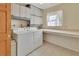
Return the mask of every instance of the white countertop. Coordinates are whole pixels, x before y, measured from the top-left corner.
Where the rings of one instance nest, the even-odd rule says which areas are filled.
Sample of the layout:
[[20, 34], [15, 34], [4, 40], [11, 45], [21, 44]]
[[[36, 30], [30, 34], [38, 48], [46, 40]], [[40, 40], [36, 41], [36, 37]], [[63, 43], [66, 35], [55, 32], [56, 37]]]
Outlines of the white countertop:
[[71, 36], [71, 37], [75, 37], [79, 38], [79, 32], [75, 31], [68, 31], [62, 30], [58, 30], [46, 29], [42, 29], [41, 30], [45, 32], [43, 33], [56, 33], [60, 35]]
[[28, 32], [32, 32], [39, 31], [41, 30], [34, 27], [30, 27], [28, 28], [16, 28], [12, 29], [14, 34], [24, 34]]

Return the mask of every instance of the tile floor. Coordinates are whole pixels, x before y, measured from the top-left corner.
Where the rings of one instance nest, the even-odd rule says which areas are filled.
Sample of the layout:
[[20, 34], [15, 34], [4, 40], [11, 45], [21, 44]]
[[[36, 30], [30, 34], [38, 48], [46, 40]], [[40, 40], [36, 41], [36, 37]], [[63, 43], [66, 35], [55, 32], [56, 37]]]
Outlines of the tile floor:
[[60, 47], [56, 45], [45, 42], [44, 43], [40, 48], [39, 48], [34, 51], [30, 54], [27, 56], [79, 56], [79, 53], [73, 51]]

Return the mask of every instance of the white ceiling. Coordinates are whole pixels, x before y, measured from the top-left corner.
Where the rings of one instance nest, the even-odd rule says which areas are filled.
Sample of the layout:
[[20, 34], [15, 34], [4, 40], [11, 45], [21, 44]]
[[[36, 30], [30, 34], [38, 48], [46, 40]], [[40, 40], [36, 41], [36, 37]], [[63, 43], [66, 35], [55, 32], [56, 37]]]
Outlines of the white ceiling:
[[41, 9], [46, 9], [50, 7], [55, 6], [61, 3], [30, 3], [33, 5]]

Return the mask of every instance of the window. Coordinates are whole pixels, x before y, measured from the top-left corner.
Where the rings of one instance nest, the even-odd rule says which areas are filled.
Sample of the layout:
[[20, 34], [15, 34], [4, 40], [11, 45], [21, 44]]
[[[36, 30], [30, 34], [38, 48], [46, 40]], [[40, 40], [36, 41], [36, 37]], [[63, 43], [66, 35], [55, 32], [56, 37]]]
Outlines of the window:
[[47, 25], [50, 26], [62, 26], [62, 12], [58, 11], [56, 12], [48, 13], [47, 18]]

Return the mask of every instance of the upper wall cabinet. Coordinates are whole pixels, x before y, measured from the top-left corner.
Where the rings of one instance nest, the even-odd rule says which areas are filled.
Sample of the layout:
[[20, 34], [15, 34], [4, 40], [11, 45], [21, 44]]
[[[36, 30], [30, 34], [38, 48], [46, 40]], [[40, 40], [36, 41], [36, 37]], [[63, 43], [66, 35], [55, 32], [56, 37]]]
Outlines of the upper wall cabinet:
[[35, 12], [37, 16], [42, 16], [42, 10], [38, 8], [35, 8], [36, 12]]
[[42, 16], [42, 10], [34, 6], [31, 6], [31, 15]]
[[30, 24], [38, 24], [38, 25], [42, 24], [42, 18], [40, 17], [35, 16], [31, 16], [31, 20]]
[[11, 4], [11, 15], [16, 16], [20, 16], [20, 9], [19, 11], [20, 7], [18, 4]]
[[30, 8], [24, 6], [20, 6], [20, 17], [23, 17], [30, 18]]
[[35, 13], [35, 7], [31, 5], [31, 15], [34, 15]]
[[23, 6], [19, 4], [11, 4], [11, 15], [15, 16], [17, 16], [12, 18], [15, 18], [20, 19], [29, 20], [30, 16], [30, 8]]
[[30, 24], [36, 24], [41, 25], [42, 23], [42, 10], [36, 7], [31, 5], [31, 20]]
[[40, 17], [36, 17], [35, 15], [34, 20], [35, 18], [35, 24], [37, 24], [41, 25], [42, 23], [42, 18]]

